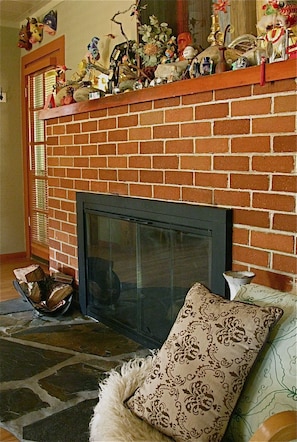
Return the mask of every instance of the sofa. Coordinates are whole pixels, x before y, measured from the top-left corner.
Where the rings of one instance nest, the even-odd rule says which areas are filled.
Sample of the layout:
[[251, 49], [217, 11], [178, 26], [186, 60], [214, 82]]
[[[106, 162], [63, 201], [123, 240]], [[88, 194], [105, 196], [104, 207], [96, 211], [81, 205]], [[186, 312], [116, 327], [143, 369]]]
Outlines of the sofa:
[[[261, 442], [271, 440], [283, 441], [297, 439], [297, 359], [296, 355], [297, 329], [297, 296], [253, 283], [241, 286], [233, 301], [229, 301], [211, 293], [197, 282], [190, 290], [168, 337], [161, 349], [153, 350], [146, 357], [129, 360], [117, 369], [109, 372], [105, 380], [99, 384], [99, 399], [90, 423], [90, 442], [183, 441]], [[202, 381], [208, 377], [208, 382]]]

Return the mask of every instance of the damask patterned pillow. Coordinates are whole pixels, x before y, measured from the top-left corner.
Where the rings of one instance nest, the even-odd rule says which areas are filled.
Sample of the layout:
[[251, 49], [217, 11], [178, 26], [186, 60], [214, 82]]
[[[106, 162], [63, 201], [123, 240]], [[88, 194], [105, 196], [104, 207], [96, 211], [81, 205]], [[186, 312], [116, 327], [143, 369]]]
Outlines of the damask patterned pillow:
[[264, 343], [271, 328], [282, 315], [282, 309], [275, 307], [260, 307], [239, 302], [229, 301], [210, 293], [202, 284], [196, 283], [190, 290], [167, 339], [155, 359], [152, 369], [143, 384], [127, 402], [127, 406], [138, 416], [177, 442], [186, 441], [217, 441], [221, 440], [248, 373]]
[[228, 428], [224, 436], [224, 442], [233, 442], [238, 440], [238, 434], [242, 442], [249, 441], [252, 436], [263, 422], [272, 415], [284, 411], [297, 410], [297, 389], [296, 385], [297, 369], [297, 295], [283, 292], [257, 284], [249, 284], [242, 287], [236, 295], [235, 300], [262, 306], [278, 306], [285, 312], [282, 317], [272, 331], [249, 375], [229, 422]]

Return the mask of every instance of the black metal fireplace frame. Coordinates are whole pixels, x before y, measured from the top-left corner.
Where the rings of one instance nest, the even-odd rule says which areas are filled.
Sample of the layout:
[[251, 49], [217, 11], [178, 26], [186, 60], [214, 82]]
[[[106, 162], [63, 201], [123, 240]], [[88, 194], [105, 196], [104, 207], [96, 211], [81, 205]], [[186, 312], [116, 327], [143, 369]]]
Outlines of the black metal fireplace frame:
[[136, 198], [106, 194], [78, 192], [77, 199], [78, 258], [79, 272], [79, 297], [82, 313], [92, 316], [88, 310], [87, 274], [86, 237], [86, 213], [121, 219], [147, 225], [158, 226], [171, 228], [186, 232], [201, 233], [212, 237], [210, 289], [215, 293], [224, 297], [229, 296], [224, 277], [223, 272], [231, 269], [232, 261], [232, 209], [165, 201]]

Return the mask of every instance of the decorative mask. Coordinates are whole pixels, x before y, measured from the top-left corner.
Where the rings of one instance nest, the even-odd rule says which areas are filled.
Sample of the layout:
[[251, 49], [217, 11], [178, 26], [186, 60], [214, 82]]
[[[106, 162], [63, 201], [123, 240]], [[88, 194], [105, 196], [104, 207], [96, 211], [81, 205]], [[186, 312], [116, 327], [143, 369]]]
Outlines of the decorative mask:
[[31, 35], [29, 41], [33, 44], [37, 43], [38, 41], [39, 43], [42, 41], [43, 37], [43, 24], [38, 22], [36, 18], [32, 18], [30, 21], [30, 29]]
[[51, 11], [47, 13], [44, 17], [43, 22], [44, 27], [44, 31], [50, 35], [54, 35], [56, 34], [57, 26], [57, 11], [51, 10]]
[[26, 50], [29, 51], [32, 49], [32, 44], [30, 41], [31, 34], [30, 29], [30, 22], [31, 21], [27, 20], [27, 24], [21, 26], [21, 28], [18, 35], [19, 35], [18, 43], [17, 46]]

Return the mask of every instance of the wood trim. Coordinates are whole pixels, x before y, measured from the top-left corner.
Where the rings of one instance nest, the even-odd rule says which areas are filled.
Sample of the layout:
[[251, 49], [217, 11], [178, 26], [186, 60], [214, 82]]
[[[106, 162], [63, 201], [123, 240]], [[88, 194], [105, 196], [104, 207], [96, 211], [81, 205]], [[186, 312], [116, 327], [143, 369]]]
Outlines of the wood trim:
[[28, 101], [26, 89], [27, 89], [27, 76], [42, 69], [52, 66], [65, 64], [65, 36], [61, 36], [55, 40], [28, 54], [22, 57], [21, 62], [21, 97], [22, 135], [23, 157], [24, 192], [25, 222], [26, 254], [28, 258], [31, 256], [30, 231], [28, 222], [29, 214], [29, 178], [28, 174], [29, 166], [28, 143], [27, 117]]
[[188, 0], [177, 0], [177, 15], [178, 19], [177, 26], [177, 33], [179, 34], [185, 32], [189, 32], [188, 19], [189, 19], [188, 14], [189, 16], [188, 9]]
[[40, 69], [36, 69], [36, 64], [37, 66], [41, 65], [41, 69], [45, 67], [49, 66], [50, 61], [51, 57], [56, 57], [57, 64], [64, 64], [65, 60], [65, 36], [63, 35], [55, 40], [28, 54], [22, 57], [22, 74], [25, 73], [25, 76]]
[[39, 246], [36, 242], [31, 245], [31, 256], [34, 256], [39, 258], [47, 262], [49, 261], [49, 255], [44, 253], [44, 248], [43, 246]]
[[32, 72], [36, 72], [41, 71], [41, 70], [50, 66], [55, 67], [59, 64], [56, 56], [52, 56], [48, 57], [45, 57], [37, 60], [29, 66], [27, 67], [29, 68], [24, 68], [24, 73], [25, 75], [29, 75]]
[[1, 263], [4, 262], [16, 260], [26, 258], [26, 253], [24, 250], [23, 252], [19, 252], [6, 254], [1, 254], [0, 257], [0, 261]]
[[278, 413], [273, 415], [263, 422], [259, 428], [249, 441], [251, 442], [282, 442], [295, 440], [297, 437], [297, 411], [290, 410]]
[[[106, 97], [68, 105], [40, 111], [39, 118], [45, 120], [97, 110], [104, 108], [110, 108], [119, 106], [132, 104], [193, 94], [201, 92], [219, 90], [249, 85], [260, 84], [260, 66], [255, 66], [242, 70], [230, 71], [203, 77], [195, 79], [185, 80], [154, 87]], [[295, 59], [274, 63], [266, 65], [266, 82], [288, 79], [297, 77], [297, 64]]]

